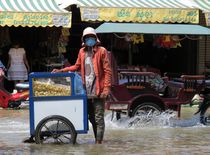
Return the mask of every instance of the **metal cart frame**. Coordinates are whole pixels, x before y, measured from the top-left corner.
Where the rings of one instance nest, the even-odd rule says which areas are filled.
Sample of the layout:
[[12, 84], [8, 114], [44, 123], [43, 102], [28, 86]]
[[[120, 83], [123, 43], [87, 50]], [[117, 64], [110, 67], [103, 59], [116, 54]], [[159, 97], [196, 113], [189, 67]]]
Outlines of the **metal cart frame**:
[[[76, 141], [77, 134], [87, 133], [88, 129], [88, 124], [87, 103], [87, 99], [86, 94], [75, 94], [75, 73], [31, 73], [29, 76], [29, 81], [30, 95], [29, 99], [30, 121], [30, 132], [31, 136], [35, 137], [35, 143], [44, 143], [45, 139], [53, 138], [53, 142], [59, 143], [57, 142], [64, 142], [58, 136], [63, 136], [62, 133], [70, 133], [70, 139], [71, 143], [75, 143]], [[68, 96], [34, 96], [33, 91], [33, 80], [40, 78], [54, 78], [54, 77], [58, 78], [61, 77], [65, 77], [70, 78], [70, 82], [71, 82], [70, 86], [71, 94]], [[52, 123], [48, 128], [47, 123]], [[66, 127], [60, 127], [64, 125]], [[41, 130], [45, 128], [45, 131]]]

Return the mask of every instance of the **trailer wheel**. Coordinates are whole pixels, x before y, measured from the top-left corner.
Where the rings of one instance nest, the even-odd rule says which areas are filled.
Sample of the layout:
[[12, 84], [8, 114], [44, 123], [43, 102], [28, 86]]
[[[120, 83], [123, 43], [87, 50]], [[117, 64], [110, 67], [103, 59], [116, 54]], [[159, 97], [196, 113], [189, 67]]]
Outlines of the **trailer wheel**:
[[161, 108], [159, 106], [154, 103], [150, 102], [146, 102], [144, 103], [143, 103], [139, 105], [135, 108], [134, 109], [132, 113], [132, 117], [137, 116], [145, 115], [149, 116], [154, 115], [159, 115], [161, 112]]
[[76, 140], [77, 134], [73, 125], [69, 120], [64, 117], [55, 115], [51, 116], [49, 116], [40, 121], [36, 128], [35, 133], [35, 142], [38, 144], [52, 143], [59, 144], [75, 144]]

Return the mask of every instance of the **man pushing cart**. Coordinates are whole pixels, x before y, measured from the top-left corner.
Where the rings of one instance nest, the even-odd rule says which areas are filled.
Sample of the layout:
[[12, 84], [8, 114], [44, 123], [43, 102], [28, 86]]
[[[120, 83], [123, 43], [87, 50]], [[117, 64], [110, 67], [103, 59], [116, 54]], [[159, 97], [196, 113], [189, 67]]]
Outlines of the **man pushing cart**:
[[[103, 47], [99, 46], [100, 42], [98, 38], [94, 29], [88, 26], [83, 32], [82, 39], [82, 47], [79, 52], [77, 60], [75, 65], [61, 69], [54, 69], [52, 73], [46, 74], [31, 75], [30, 85], [34, 86], [30, 90], [30, 94], [34, 94], [30, 98], [30, 123], [31, 135], [35, 136], [36, 143], [42, 143], [46, 140], [51, 138], [57, 142], [63, 142], [60, 138], [61, 136], [66, 138], [72, 142], [75, 143], [77, 133], [86, 133], [87, 129], [87, 111], [91, 123], [92, 123], [95, 139], [95, 144], [101, 144], [103, 140], [105, 128], [104, 114], [105, 104], [105, 100], [110, 93], [111, 85], [111, 69], [107, 50]], [[80, 96], [75, 94], [74, 89], [74, 80], [73, 73], [69, 73], [71, 84], [72, 85], [68, 87], [72, 90], [63, 90], [59, 88], [57, 92], [50, 93], [50, 96], [36, 96], [35, 93], [34, 79], [43, 77], [56, 76], [62, 77], [66, 73], [60, 73], [69, 71], [73, 72], [78, 70], [82, 71], [81, 72], [81, 76], [84, 87], [87, 93], [85, 95]], [[52, 88], [46, 88], [42, 94], [46, 94], [46, 90], [50, 90]], [[70, 92], [67, 94], [57, 95], [62, 92]], [[86, 101], [86, 95], [87, 94], [87, 104]], [[70, 134], [67, 136], [62, 134]], [[44, 88], [44, 85], [39, 87]], [[50, 109], [47, 108], [50, 106]]]

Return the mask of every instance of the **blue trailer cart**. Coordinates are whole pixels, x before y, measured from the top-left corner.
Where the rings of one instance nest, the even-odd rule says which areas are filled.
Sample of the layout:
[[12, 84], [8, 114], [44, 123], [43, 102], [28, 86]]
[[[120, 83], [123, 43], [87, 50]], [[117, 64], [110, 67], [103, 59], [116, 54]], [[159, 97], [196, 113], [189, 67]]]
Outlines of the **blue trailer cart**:
[[78, 74], [74, 73], [31, 73], [29, 76], [30, 98], [29, 100], [30, 104], [29, 106], [30, 112], [30, 131], [31, 137], [35, 137], [35, 141], [37, 144], [42, 143], [75, 143], [76, 141], [77, 134], [87, 133], [88, 129], [87, 104], [87, 98], [82, 87], [82, 83], [78, 81]]

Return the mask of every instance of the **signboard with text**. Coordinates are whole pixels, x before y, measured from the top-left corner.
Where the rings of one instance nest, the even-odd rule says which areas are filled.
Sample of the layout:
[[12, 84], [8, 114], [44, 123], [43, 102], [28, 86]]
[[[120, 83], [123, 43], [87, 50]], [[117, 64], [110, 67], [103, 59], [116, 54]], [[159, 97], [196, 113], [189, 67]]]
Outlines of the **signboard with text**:
[[196, 9], [168, 9], [162, 8], [164, 9], [160, 9], [148, 8], [150, 9], [142, 8], [87, 8], [85, 7], [80, 9], [81, 11], [81, 17], [83, 21], [116, 21], [123, 22], [121, 21], [130, 22], [147, 22], [174, 23], [191, 23], [198, 24], [199, 22], [199, 11]]
[[66, 27], [71, 27], [71, 13], [65, 14], [44, 13], [35, 13], [25, 12], [21, 13], [17, 12], [0, 12], [0, 26], [24, 26], [22, 27], [26, 26], [33, 27], [31, 26], [40, 27], [38, 26], [44, 27], [48, 26], [50, 27], [54, 26], [59, 27], [59, 26]]

